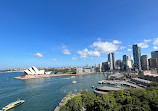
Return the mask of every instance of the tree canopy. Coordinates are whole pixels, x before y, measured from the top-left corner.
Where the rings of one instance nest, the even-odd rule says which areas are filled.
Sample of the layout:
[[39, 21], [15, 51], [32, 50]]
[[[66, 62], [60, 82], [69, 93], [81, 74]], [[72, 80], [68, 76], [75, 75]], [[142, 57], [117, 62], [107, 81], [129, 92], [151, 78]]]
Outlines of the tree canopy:
[[122, 90], [111, 92], [107, 94], [101, 95], [96, 95], [96, 94], [85, 91], [80, 95], [75, 97], [67, 102], [65, 105], [60, 108], [60, 111], [81, 111], [84, 107], [86, 110], [87, 111], [158, 111], [158, 83], [154, 82], [149, 85], [149, 86], [150, 87], [137, 89], [133, 88]]

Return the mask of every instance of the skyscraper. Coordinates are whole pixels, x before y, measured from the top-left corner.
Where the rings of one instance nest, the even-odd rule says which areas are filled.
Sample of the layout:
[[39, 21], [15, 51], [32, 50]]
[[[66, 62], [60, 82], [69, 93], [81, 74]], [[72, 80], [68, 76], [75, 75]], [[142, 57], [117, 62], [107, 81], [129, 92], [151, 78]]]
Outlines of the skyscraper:
[[108, 56], [108, 62], [110, 62], [110, 70], [116, 69], [115, 68], [115, 58], [114, 53], [109, 53]]
[[147, 55], [142, 55], [141, 58], [141, 66], [142, 70], [149, 70], [149, 64]]
[[158, 51], [152, 51], [151, 54], [151, 58], [158, 58]]
[[149, 60], [150, 64], [150, 68], [153, 69], [157, 68], [158, 70], [158, 51], [152, 51], [151, 54], [151, 58]]
[[141, 69], [141, 60], [140, 62], [141, 55], [141, 51], [140, 46], [139, 48], [137, 44], [136, 44], [134, 45], [133, 46], [133, 51], [134, 65], [134, 69], [142, 70]]
[[129, 56], [125, 55], [123, 55], [123, 64], [124, 70], [127, 70], [132, 68], [132, 63], [130, 54]]
[[102, 65], [102, 70], [103, 72], [111, 70], [110, 69], [110, 62], [103, 62]]
[[123, 61], [121, 60], [117, 60], [116, 63], [116, 68], [118, 69], [122, 69], [123, 63]]
[[101, 64], [99, 62], [98, 69], [99, 67], [99, 72], [102, 72], [101, 68], [102, 68]]
[[128, 55], [126, 60], [127, 68], [127, 69], [131, 69], [132, 68], [132, 64], [131, 57], [132, 56]]

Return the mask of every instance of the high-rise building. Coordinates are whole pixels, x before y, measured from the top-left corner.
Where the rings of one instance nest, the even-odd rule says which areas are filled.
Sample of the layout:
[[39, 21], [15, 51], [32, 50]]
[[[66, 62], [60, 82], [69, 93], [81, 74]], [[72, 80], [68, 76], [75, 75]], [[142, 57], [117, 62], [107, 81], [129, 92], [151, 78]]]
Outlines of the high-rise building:
[[140, 46], [139, 48], [137, 44], [136, 44], [134, 45], [133, 46], [133, 53], [134, 65], [134, 69], [142, 70], [141, 69], [141, 63], [140, 59], [141, 55], [141, 51]]
[[108, 56], [108, 62], [110, 62], [110, 70], [116, 69], [115, 68], [115, 58], [114, 53], [109, 53]]
[[158, 58], [158, 51], [152, 51], [151, 54], [151, 58]]
[[102, 70], [103, 72], [111, 70], [110, 69], [110, 62], [103, 62], [102, 65]]
[[149, 60], [150, 64], [150, 68], [153, 69], [157, 68], [158, 70], [158, 51], [152, 51], [151, 54], [151, 58]]
[[154, 69], [157, 68], [158, 70], [158, 58], [150, 58], [149, 61], [150, 65], [150, 69]]
[[149, 64], [147, 55], [142, 55], [141, 58], [141, 66], [142, 70], [149, 70]]
[[99, 62], [98, 69], [99, 67], [99, 72], [102, 72], [102, 68], [101, 70], [102, 67], [100, 63]]
[[126, 61], [127, 67], [127, 69], [132, 69], [132, 63], [131, 56], [129, 55], [127, 56], [125, 57], [127, 57]]
[[122, 69], [123, 63], [123, 61], [122, 60], [118, 60], [117, 59], [116, 64], [117, 69]]
[[126, 65], [126, 59], [127, 59], [126, 55], [123, 55], [123, 64]]
[[132, 63], [131, 56], [130, 55], [126, 56], [128, 55], [123, 55], [123, 64], [124, 70], [127, 70], [132, 68]]

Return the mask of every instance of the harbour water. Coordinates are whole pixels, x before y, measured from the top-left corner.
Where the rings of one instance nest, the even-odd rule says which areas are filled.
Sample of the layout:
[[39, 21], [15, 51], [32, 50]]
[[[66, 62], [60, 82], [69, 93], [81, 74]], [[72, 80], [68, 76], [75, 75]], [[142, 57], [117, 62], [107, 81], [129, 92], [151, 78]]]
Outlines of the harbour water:
[[[26, 100], [25, 101], [25, 103], [15, 108], [10, 110], [11, 111], [53, 111], [63, 97], [70, 91], [72, 91], [73, 92], [75, 88], [79, 91], [79, 89], [83, 89], [82, 90], [88, 89], [88, 91], [93, 92], [92, 86], [96, 86], [95, 87], [102, 85], [97, 83], [100, 80], [106, 79], [106, 76], [103, 74], [97, 74], [79, 75], [75, 76], [75, 79], [70, 79], [71, 76], [65, 76], [46, 78], [42, 78], [26, 80], [15, 80], [14, 77], [19, 76], [23, 73], [21, 72], [11, 72], [9, 73], [0, 73], [0, 109], [6, 105], [17, 100], [18, 98]], [[72, 84], [72, 81], [75, 80], [78, 82], [76, 84]], [[67, 91], [66, 92], [66, 93], [63, 92]]]

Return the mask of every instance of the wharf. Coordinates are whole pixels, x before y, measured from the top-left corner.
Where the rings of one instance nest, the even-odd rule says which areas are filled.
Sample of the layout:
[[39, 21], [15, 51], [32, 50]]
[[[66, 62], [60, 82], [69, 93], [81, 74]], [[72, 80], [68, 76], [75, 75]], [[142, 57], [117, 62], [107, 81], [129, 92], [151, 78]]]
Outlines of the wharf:
[[123, 88], [119, 87], [121, 88], [117, 87], [111, 87], [104, 86], [100, 87], [96, 87], [98, 88], [94, 89], [94, 93], [99, 94], [106, 94], [111, 91], [116, 91], [125, 89]]
[[120, 85], [124, 85], [129, 86], [133, 88], [142, 88], [138, 86], [138, 85], [130, 83], [126, 81], [112, 80], [102, 80], [97, 82], [100, 84], [109, 84]]

